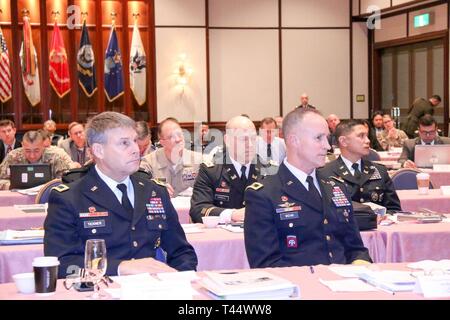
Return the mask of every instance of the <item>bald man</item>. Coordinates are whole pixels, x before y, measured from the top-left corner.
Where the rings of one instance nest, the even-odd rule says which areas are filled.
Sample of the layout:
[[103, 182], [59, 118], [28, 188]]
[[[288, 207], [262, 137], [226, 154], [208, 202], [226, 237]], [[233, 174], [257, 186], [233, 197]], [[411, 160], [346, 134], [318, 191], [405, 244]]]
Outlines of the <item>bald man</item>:
[[317, 109], [314, 106], [309, 104], [309, 97], [307, 93], [303, 93], [300, 98], [301, 102], [301, 104], [295, 108], [313, 109]]
[[337, 139], [335, 135], [335, 131], [337, 126], [340, 122], [340, 121], [339, 117], [335, 114], [330, 114], [326, 119], [330, 133], [329, 138], [328, 136], [328, 141], [331, 147], [339, 145]]
[[215, 154], [213, 160], [209, 162], [201, 164], [194, 186], [193, 195], [191, 199], [191, 205], [190, 214], [191, 218], [194, 223], [202, 223], [202, 216], [220, 216], [222, 223], [237, 222], [243, 221], [244, 217], [244, 201], [243, 197], [245, 188], [257, 180], [260, 176], [260, 165], [256, 160], [256, 129], [252, 121], [246, 117], [242, 116], [238, 116], [229, 120], [226, 125], [226, 132], [224, 138], [225, 146], [224, 150]]

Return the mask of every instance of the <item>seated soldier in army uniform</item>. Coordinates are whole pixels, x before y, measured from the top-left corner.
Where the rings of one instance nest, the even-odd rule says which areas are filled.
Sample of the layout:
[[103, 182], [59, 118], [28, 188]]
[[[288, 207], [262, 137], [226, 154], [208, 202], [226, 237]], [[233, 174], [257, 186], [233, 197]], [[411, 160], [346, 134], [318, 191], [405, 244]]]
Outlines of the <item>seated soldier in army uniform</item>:
[[242, 222], [244, 218], [244, 191], [246, 187], [256, 181], [261, 176], [261, 168], [255, 157], [256, 149], [256, 130], [252, 120], [242, 116], [238, 116], [229, 120], [226, 125], [226, 133], [224, 137], [226, 149], [215, 154], [212, 162], [206, 162], [200, 165], [199, 173], [194, 185], [193, 195], [191, 201], [190, 217], [194, 223], [201, 223], [203, 216], [213, 215], [220, 216], [222, 223], [238, 222]]
[[346, 186], [351, 194], [352, 200], [358, 202], [372, 202], [380, 205], [386, 207], [388, 213], [393, 213], [401, 210], [400, 202], [386, 168], [382, 165], [361, 159], [365, 156], [369, 154], [370, 142], [368, 135], [368, 130], [360, 120], [347, 120], [340, 123], [336, 129], [336, 135], [341, 153], [339, 158], [327, 164], [324, 168], [320, 169], [320, 172], [324, 177], [337, 176], [344, 180]]
[[85, 175], [69, 185], [62, 184], [50, 192], [48, 212], [45, 222], [44, 252], [45, 256], [57, 256], [60, 262], [59, 277], [64, 277], [76, 267], [84, 267], [84, 247], [87, 239], [105, 239], [108, 257], [107, 275], [122, 275], [147, 272], [151, 273], [180, 270], [196, 270], [197, 259], [194, 249], [187, 241], [165, 186], [148, 179], [143, 179], [134, 173], [139, 169], [140, 160], [139, 149], [136, 140], [135, 122], [125, 115], [114, 112], [104, 112], [92, 118], [87, 127], [87, 138], [95, 163]]
[[244, 227], [244, 237], [247, 256], [251, 268], [300, 266], [323, 264], [367, 264], [372, 261], [364, 245], [353, 216], [353, 211], [350, 198], [341, 179], [333, 177], [323, 177], [316, 169], [324, 165], [327, 151], [330, 147], [327, 139], [329, 132], [327, 123], [317, 110], [298, 108], [288, 114], [283, 121], [283, 134], [287, 148], [287, 154], [276, 175], [266, 177], [263, 181], [254, 183], [245, 190], [246, 205]]
[[177, 196], [182, 192], [194, 185], [195, 178], [198, 174], [199, 166], [202, 162], [202, 153], [192, 151], [185, 148], [185, 141], [182, 130], [177, 120], [173, 118], [167, 118], [159, 124], [158, 133], [162, 148], [144, 156], [141, 162], [140, 167], [151, 174], [155, 178], [166, 182], [167, 187], [171, 196]]
[[42, 134], [38, 131], [28, 131], [23, 135], [22, 147], [15, 149], [8, 153], [8, 154], [0, 166], [0, 189], [8, 190], [10, 186], [10, 177], [9, 166], [12, 164], [23, 164], [46, 163], [51, 164], [53, 178], [61, 178], [62, 174], [74, 166], [74, 164], [70, 158], [65, 155], [61, 155], [61, 152], [45, 147], [44, 138]]

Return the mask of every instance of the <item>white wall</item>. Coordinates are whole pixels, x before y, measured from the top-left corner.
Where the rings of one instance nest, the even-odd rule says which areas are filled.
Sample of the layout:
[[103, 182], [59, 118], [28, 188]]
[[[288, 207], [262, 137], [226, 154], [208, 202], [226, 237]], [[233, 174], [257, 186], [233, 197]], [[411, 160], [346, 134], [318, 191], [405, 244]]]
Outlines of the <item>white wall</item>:
[[[308, 92], [311, 100], [324, 114], [335, 113], [344, 118], [349, 118], [352, 100], [350, 93], [350, 53], [354, 52], [354, 77], [355, 93], [367, 93], [367, 60], [362, 68], [355, 66], [365, 59], [367, 52], [359, 50], [365, 48], [363, 31], [354, 34], [353, 41], [358, 43], [358, 49], [350, 50], [350, 0], [281, 0], [281, 33], [280, 28], [278, 0], [208, 0], [208, 9], [209, 32], [206, 28], [205, 0], [155, 0], [157, 87], [157, 104], [158, 122], [169, 115], [176, 116], [182, 123], [207, 119], [207, 55], [206, 36], [209, 42], [209, 53], [210, 121], [226, 121], [235, 114], [248, 113], [255, 121], [267, 116], [277, 116], [280, 112], [280, 103], [282, 99], [282, 113], [285, 114], [298, 104], [301, 93]], [[186, 53], [194, 72], [182, 98], [173, 87], [173, 70], [179, 53]], [[358, 114], [364, 115], [364, 107], [358, 104]], [[282, 90], [280, 90], [280, 73], [282, 77]], [[282, 63], [280, 68], [280, 43]]]

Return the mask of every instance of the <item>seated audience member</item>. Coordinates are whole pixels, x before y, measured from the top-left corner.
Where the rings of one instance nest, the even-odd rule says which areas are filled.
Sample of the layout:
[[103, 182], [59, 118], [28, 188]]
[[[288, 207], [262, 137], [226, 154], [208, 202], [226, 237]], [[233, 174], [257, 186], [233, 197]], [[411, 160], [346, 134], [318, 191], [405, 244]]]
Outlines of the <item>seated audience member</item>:
[[91, 148], [95, 164], [84, 177], [68, 185], [62, 184], [50, 192], [48, 212], [44, 225], [45, 232], [44, 241], [44, 255], [49, 256], [58, 256], [60, 263], [58, 277], [62, 278], [73, 272], [73, 266], [84, 267], [84, 252], [86, 239], [104, 239], [107, 246], [108, 261], [106, 275], [124, 275], [138, 273], [153, 273], [180, 270], [196, 270], [197, 259], [194, 249], [187, 241], [165, 186], [150, 180], [141, 178], [135, 175], [140, 163], [139, 148], [136, 142], [137, 135], [134, 121], [125, 115], [115, 112], [104, 112], [93, 117], [87, 124], [86, 132], [88, 143]]
[[408, 111], [408, 115], [406, 121], [402, 124], [402, 128], [410, 139], [415, 138], [415, 132], [418, 127], [420, 118], [427, 114], [432, 116], [434, 114], [434, 110], [441, 102], [441, 97], [438, 95], [434, 95], [427, 100], [423, 98], [417, 98], [410, 107]]
[[238, 116], [229, 120], [226, 125], [226, 132], [224, 137], [225, 147], [222, 151], [215, 154], [213, 162], [207, 162], [200, 165], [199, 173], [195, 181], [193, 193], [191, 200], [190, 217], [194, 223], [202, 223], [202, 216], [220, 216], [221, 223], [239, 222], [244, 220], [244, 191], [246, 187], [256, 181], [260, 176], [260, 165], [256, 160], [256, 130], [252, 120], [242, 116]]
[[336, 134], [338, 141], [341, 154], [339, 158], [329, 163], [323, 168], [319, 170], [321, 175], [329, 178], [333, 177], [337, 177], [343, 181], [351, 193], [352, 200], [358, 202], [372, 202], [380, 205], [386, 207], [388, 212], [391, 213], [401, 210], [400, 202], [386, 168], [382, 165], [361, 159], [369, 154], [370, 141], [368, 138], [368, 130], [364, 125], [363, 121], [359, 120], [349, 120], [341, 122], [336, 129]]
[[364, 246], [357, 226], [354, 219], [351, 200], [345, 193], [346, 187], [340, 178], [322, 176], [316, 169], [324, 165], [327, 151], [330, 147], [327, 139], [329, 132], [326, 120], [316, 110], [299, 108], [289, 113], [283, 121], [283, 130], [288, 153], [276, 175], [268, 176], [262, 182], [253, 184], [246, 189], [245, 194], [246, 206], [245, 210], [244, 233], [245, 246], [250, 268], [305, 266], [323, 264], [367, 264], [371, 262], [368, 251]]
[[0, 164], [4, 160], [7, 154], [13, 150], [21, 147], [21, 143], [16, 139], [16, 128], [14, 123], [10, 120], [1, 120], [0, 123]]
[[152, 145], [151, 138], [151, 132], [147, 122], [145, 121], [137, 121], [136, 123], [137, 139], [137, 145], [138, 143], [141, 158], [151, 153], [157, 149]]
[[278, 132], [278, 137], [282, 138], [283, 139], [282, 127], [283, 117], [281, 116], [278, 116], [274, 117], [274, 119], [276, 121]]
[[257, 138], [257, 153], [262, 164], [269, 164], [270, 160], [274, 162], [274, 164], [278, 166], [282, 162], [285, 157], [286, 153], [286, 148], [284, 140], [278, 137], [277, 134], [278, 132], [275, 120], [271, 117], [267, 117], [262, 120], [260, 125], [259, 134]]
[[303, 93], [300, 98], [300, 100], [301, 104], [295, 108], [315, 109], [315, 107], [314, 106], [309, 104], [309, 97], [307, 93]]
[[371, 120], [372, 124], [372, 128], [374, 129], [375, 136], [379, 134], [381, 134], [384, 129], [383, 118], [383, 112], [381, 111], [375, 111], [372, 116]]
[[194, 135], [194, 139], [191, 148], [192, 151], [202, 152], [204, 156], [205, 155], [209, 155], [217, 146], [223, 147], [223, 138], [221, 138], [222, 134], [218, 129], [210, 129], [208, 124], [204, 123], [199, 123], [196, 128]]
[[9, 189], [10, 181], [9, 166], [12, 164], [23, 164], [46, 163], [51, 164], [52, 174], [53, 178], [60, 178], [65, 171], [71, 168], [72, 163], [68, 161], [67, 157], [62, 158], [59, 154], [45, 148], [43, 138], [38, 131], [29, 131], [24, 134], [22, 142], [22, 147], [14, 150], [9, 153], [8, 154], [0, 166], [0, 189]]
[[403, 167], [408, 168], [416, 168], [415, 159], [415, 145], [425, 145], [450, 144], [450, 138], [442, 137], [438, 136], [437, 131], [437, 123], [435, 119], [430, 115], [424, 115], [419, 121], [419, 128], [418, 132], [419, 136], [414, 139], [408, 139], [405, 143], [403, 147], [402, 153], [399, 160]]
[[70, 168], [78, 168], [81, 166], [77, 163], [72, 161], [70, 157], [62, 148], [58, 147], [55, 146], [51, 144], [51, 136], [49, 132], [43, 129], [39, 129], [38, 132], [42, 137], [43, 141], [44, 147], [47, 150], [58, 154], [65, 162], [70, 163]]
[[52, 120], [48, 120], [44, 122], [43, 126], [43, 130], [46, 130], [50, 135], [50, 140], [52, 145], [57, 146], [59, 140], [63, 139], [63, 136], [58, 134], [55, 134], [56, 128], [56, 123]]
[[330, 133], [328, 137], [328, 141], [331, 147], [331, 151], [333, 147], [337, 146], [337, 140], [335, 136], [335, 131], [336, 127], [340, 122], [340, 120], [338, 116], [334, 114], [330, 114], [326, 119]]
[[58, 143], [58, 147], [63, 148], [73, 161], [78, 163], [82, 166], [91, 159], [90, 152], [88, 148], [86, 143], [86, 139], [83, 125], [76, 122], [72, 122], [68, 127], [68, 132], [69, 138], [62, 140]]
[[159, 149], [143, 157], [141, 163], [141, 168], [150, 173], [155, 179], [165, 180], [172, 196], [176, 196], [181, 192], [194, 185], [194, 182], [199, 170], [199, 166], [202, 161], [202, 153], [194, 152], [185, 148], [185, 142], [182, 130], [177, 120], [173, 118], [168, 118], [160, 123], [158, 130], [159, 137], [162, 148]]
[[388, 150], [393, 147], [403, 147], [404, 141], [408, 139], [406, 133], [401, 130], [395, 128], [395, 124], [390, 115], [386, 114], [383, 117], [383, 121], [384, 129], [381, 133], [377, 135], [377, 139], [379, 140], [380, 144], [384, 150]]
[[371, 127], [368, 120], [362, 120], [364, 124], [364, 125], [368, 131], [368, 135], [370, 142], [370, 148], [377, 151], [382, 151], [384, 150], [380, 144], [377, 138], [375, 133], [375, 129]]

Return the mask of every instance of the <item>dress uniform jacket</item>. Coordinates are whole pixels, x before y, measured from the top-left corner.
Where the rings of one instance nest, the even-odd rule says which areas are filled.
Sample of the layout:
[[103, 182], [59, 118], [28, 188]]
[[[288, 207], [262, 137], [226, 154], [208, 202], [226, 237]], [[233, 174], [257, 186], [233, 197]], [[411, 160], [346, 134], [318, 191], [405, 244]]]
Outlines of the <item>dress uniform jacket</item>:
[[194, 182], [199, 170], [199, 166], [202, 162], [202, 154], [185, 149], [183, 151], [182, 161], [180, 162], [173, 169], [171, 163], [166, 156], [163, 148], [161, 148], [143, 157], [141, 161], [140, 167], [144, 170], [152, 174], [153, 177], [157, 179], [165, 178], [166, 182], [170, 184], [174, 189], [174, 196], [177, 196], [181, 192], [194, 185]]
[[340, 178], [325, 178], [318, 175], [319, 182], [322, 198], [315, 201], [302, 184], [283, 163], [280, 167], [277, 175], [266, 177], [263, 183], [256, 183], [248, 187], [245, 193], [246, 209], [244, 225], [244, 236], [247, 255], [251, 268], [301, 266], [333, 263], [346, 264], [358, 259], [371, 261], [368, 251], [364, 246], [354, 220], [350, 196], [345, 194], [345, 186]]
[[134, 175], [130, 176], [134, 188], [135, 200], [133, 217], [127, 212], [110, 189], [97, 174], [95, 168], [91, 168], [87, 174], [78, 180], [68, 185], [60, 185], [50, 193], [48, 212], [45, 222], [44, 252], [46, 256], [58, 256], [60, 262], [59, 277], [65, 277], [70, 270], [69, 266], [74, 265], [84, 267], [84, 247], [87, 239], [104, 239], [107, 246], [108, 264], [107, 275], [116, 275], [120, 261], [156, 256], [156, 249], [160, 246], [167, 254], [167, 264], [178, 270], [195, 270], [197, 265], [197, 259], [194, 249], [187, 241], [178, 219], [177, 213], [171, 203], [166, 188], [146, 179]]
[[226, 209], [238, 209], [244, 207], [244, 192], [246, 187], [259, 179], [261, 174], [261, 164], [251, 164], [246, 185], [242, 183], [238, 174], [228, 155], [224, 156], [223, 152], [218, 152], [214, 158], [215, 162], [210, 162], [201, 164], [194, 186], [191, 201], [190, 216], [193, 223], [202, 223], [202, 216], [218, 216]]
[[[415, 146], [417, 145], [421, 145], [422, 143], [421, 139], [422, 138], [418, 137], [414, 139], [409, 139], [405, 141], [402, 152], [398, 161], [398, 162], [402, 164], [407, 160], [415, 161]], [[437, 136], [434, 140], [434, 145], [441, 144], [450, 144], [450, 138]]]
[[400, 201], [387, 171], [384, 166], [365, 160], [361, 160], [361, 179], [358, 181], [347, 168], [347, 167], [340, 156], [339, 158], [329, 163], [323, 168], [319, 170], [324, 177], [336, 176], [342, 178], [345, 182], [345, 184], [351, 195], [352, 200], [358, 202], [372, 202], [380, 205], [386, 207], [388, 212], [392, 213], [401, 210]]

